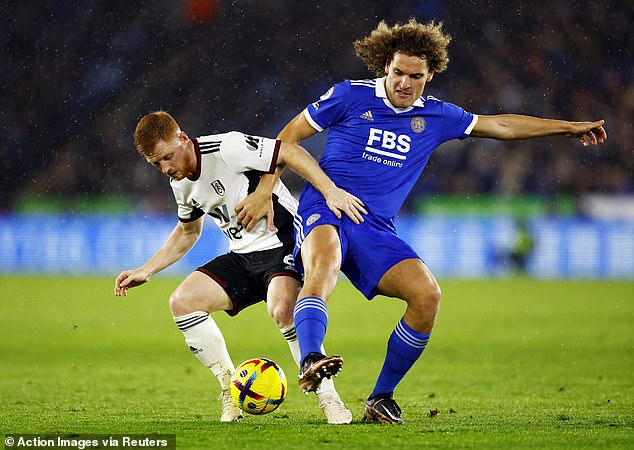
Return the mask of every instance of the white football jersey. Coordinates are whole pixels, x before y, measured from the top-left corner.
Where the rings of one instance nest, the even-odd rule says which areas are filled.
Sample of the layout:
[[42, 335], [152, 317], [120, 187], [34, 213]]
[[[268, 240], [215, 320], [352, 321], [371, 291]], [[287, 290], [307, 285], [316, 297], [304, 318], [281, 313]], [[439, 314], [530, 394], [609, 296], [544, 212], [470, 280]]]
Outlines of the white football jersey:
[[254, 191], [262, 175], [275, 172], [281, 141], [232, 131], [227, 133], [203, 136], [193, 140], [197, 161], [197, 168], [193, 177], [170, 181], [178, 207], [178, 216], [180, 221], [186, 222], [195, 220], [206, 214], [210, 215], [218, 226], [230, 241], [230, 250], [237, 253], [245, 253], [276, 248], [293, 241], [293, 218], [297, 210], [297, 202], [282, 182], [278, 180], [273, 193], [274, 217], [276, 231], [269, 231], [266, 226], [266, 219], [262, 219], [251, 232], [247, 232], [237, 220], [236, 205]]

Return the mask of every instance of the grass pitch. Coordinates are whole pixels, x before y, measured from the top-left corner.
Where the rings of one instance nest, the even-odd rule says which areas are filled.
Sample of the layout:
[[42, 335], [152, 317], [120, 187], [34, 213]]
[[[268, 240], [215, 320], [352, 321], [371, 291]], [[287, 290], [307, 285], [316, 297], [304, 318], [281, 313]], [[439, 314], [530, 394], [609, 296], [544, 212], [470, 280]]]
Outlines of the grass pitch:
[[285, 404], [268, 416], [249, 416], [240, 423], [222, 424], [217, 421], [220, 414], [217, 381], [188, 350], [169, 313], [166, 300], [180, 280], [159, 278], [119, 299], [112, 295], [113, 278], [0, 277], [4, 295], [0, 305], [1, 433], [177, 434], [177, 449], [300, 448], [548, 448], [584, 449], [634, 448], [634, 282], [568, 282], [519, 279], [487, 281], [441, 281], [444, 302], [429, 347], [395, 392], [407, 423], [401, 427], [361, 423], [362, 404], [372, 388], [381, 365], [388, 336], [405, 308], [401, 301], [380, 297], [369, 303], [342, 279], [330, 303], [330, 322], [325, 349], [344, 356], [346, 364], [335, 385], [355, 416], [351, 426], [327, 426], [313, 396], [305, 397], [294, 384], [297, 369], [280, 334], [260, 304], [231, 319], [220, 312], [213, 315], [226, 337], [235, 364], [256, 355], [275, 359], [285, 370], [291, 387]]

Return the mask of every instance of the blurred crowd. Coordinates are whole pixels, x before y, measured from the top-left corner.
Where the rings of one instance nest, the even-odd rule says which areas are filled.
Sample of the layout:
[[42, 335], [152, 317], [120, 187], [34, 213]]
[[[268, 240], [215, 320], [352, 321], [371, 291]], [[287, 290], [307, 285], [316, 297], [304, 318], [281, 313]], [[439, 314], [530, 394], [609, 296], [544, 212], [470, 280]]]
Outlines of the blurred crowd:
[[[448, 71], [436, 76], [424, 92], [478, 114], [517, 113], [575, 120], [605, 119], [609, 142], [598, 149], [587, 149], [562, 137], [510, 143], [475, 139], [446, 143], [436, 152], [405, 207], [412, 209], [420, 196], [442, 193], [515, 195], [524, 193], [548, 196], [563, 193], [632, 193], [634, 189], [634, 8], [629, 0], [446, 1], [440, 0], [294, 2], [290, 0], [212, 0], [102, 1], [26, 0], [5, 5], [2, 25], [2, 97], [0, 145], [4, 154], [0, 211], [10, 211], [24, 196], [75, 196], [82, 194], [127, 199], [150, 211], [172, 211], [171, 191], [163, 176], [137, 156], [131, 140], [137, 120], [146, 113], [158, 109], [168, 110], [190, 136], [237, 130], [274, 137], [286, 122], [335, 83], [347, 78], [358, 79], [374, 77], [355, 56], [351, 41], [370, 32], [382, 18], [391, 24], [413, 18], [441, 20], [452, 37]], [[321, 136], [305, 142], [307, 148], [318, 158], [325, 140]], [[289, 174], [286, 179], [294, 191], [300, 190], [303, 182]]]

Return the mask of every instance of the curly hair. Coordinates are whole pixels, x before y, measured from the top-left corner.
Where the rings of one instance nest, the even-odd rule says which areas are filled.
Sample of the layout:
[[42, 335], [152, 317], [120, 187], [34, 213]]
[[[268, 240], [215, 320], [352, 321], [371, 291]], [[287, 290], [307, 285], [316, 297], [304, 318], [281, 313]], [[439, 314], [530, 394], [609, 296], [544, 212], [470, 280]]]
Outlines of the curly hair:
[[167, 141], [176, 135], [180, 129], [178, 124], [169, 113], [162, 111], [157, 111], [146, 115], [138, 123], [134, 135], [134, 144], [140, 154], [144, 156], [150, 156], [157, 144], [161, 141]]
[[364, 61], [368, 68], [379, 76], [385, 75], [385, 66], [392, 61], [394, 54], [398, 52], [413, 56], [418, 56], [427, 60], [428, 67], [430, 72], [441, 72], [445, 70], [449, 61], [447, 47], [451, 40], [450, 36], [442, 30], [442, 22], [419, 23], [412, 17], [406, 24], [397, 23], [393, 27], [389, 27], [385, 21], [381, 21], [375, 29], [366, 37], [358, 39], [353, 43], [357, 56]]

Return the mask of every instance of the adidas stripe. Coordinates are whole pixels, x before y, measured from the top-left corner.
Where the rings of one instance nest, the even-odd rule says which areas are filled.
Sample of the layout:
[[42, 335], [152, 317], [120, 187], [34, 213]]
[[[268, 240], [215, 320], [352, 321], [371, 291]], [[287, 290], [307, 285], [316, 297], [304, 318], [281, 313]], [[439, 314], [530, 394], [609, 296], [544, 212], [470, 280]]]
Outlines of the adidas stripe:
[[209, 314], [202, 312], [194, 312], [174, 319], [178, 327], [181, 331], [185, 331], [209, 319]]

